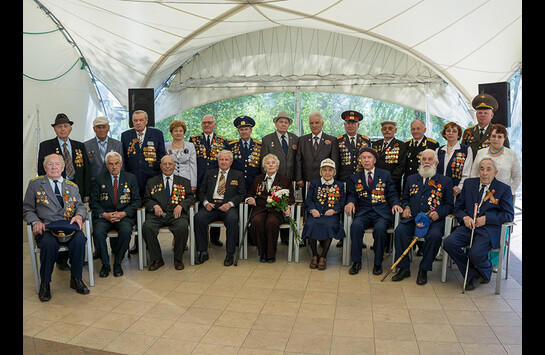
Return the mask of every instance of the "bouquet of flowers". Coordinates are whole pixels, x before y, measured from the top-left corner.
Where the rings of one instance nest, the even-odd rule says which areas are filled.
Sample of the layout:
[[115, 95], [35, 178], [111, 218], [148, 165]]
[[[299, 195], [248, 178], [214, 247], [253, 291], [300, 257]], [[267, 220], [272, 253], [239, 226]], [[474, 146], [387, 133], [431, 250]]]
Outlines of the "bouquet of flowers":
[[[273, 207], [277, 211], [283, 213], [287, 210], [288, 206], [289, 194], [289, 189], [277, 189], [271, 191], [271, 195], [267, 198], [267, 202], [266, 207]], [[293, 233], [294, 237], [296, 243], [301, 243], [302, 241], [294, 219], [291, 217], [285, 217], [289, 223]]]

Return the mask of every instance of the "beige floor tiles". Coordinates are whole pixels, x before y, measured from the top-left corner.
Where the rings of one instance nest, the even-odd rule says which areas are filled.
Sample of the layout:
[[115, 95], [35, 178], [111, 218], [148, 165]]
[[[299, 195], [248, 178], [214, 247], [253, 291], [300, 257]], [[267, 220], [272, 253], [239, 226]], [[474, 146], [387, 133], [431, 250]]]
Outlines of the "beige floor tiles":
[[[461, 276], [456, 268], [447, 271], [447, 283], [440, 282], [440, 263], [436, 262], [425, 286], [415, 285], [418, 263], [412, 263], [410, 279], [392, 283], [391, 276], [381, 283], [382, 276], [372, 275], [373, 252], [365, 248], [363, 254], [363, 267], [358, 275], [348, 275], [349, 267], [341, 266], [341, 249], [331, 247], [326, 271], [310, 270], [308, 264], [310, 259], [307, 248], [301, 248], [300, 263], [287, 263], [286, 246], [279, 244], [276, 263], [259, 263], [255, 250], [249, 247], [249, 260], [240, 260], [237, 267], [223, 267], [225, 248], [211, 247], [210, 260], [202, 265], [190, 266], [188, 255], [184, 256], [185, 270], [175, 270], [172, 261], [171, 238], [160, 238], [166, 265], [154, 272], [138, 269], [138, 259], [134, 256], [123, 261], [124, 276], [99, 278], [100, 261], [95, 261], [95, 283], [89, 295], [79, 295], [69, 288], [69, 273], [54, 270], [52, 287], [52, 300], [43, 304], [36, 295], [28, 254], [28, 246], [23, 242], [23, 340], [25, 353], [47, 352], [70, 353], [83, 349], [85, 353], [158, 354], [234, 354], [238, 355], [357, 354], [522, 354], [522, 286], [512, 279], [502, 282], [502, 294], [494, 295], [495, 279], [472, 292], [461, 293]], [[385, 254], [384, 269], [391, 265], [391, 257]], [[367, 245], [372, 245], [372, 237], [366, 236]]]

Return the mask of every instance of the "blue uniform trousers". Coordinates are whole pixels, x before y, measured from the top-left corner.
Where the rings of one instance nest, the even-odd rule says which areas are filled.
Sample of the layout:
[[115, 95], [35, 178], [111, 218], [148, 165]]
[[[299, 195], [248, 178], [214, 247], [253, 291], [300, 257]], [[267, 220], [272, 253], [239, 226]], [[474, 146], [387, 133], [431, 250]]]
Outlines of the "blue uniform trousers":
[[374, 265], [381, 265], [383, 260], [383, 255], [386, 244], [387, 234], [387, 229], [392, 225], [392, 220], [384, 218], [375, 211], [371, 210], [363, 214], [356, 214], [350, 229], [351, 241], [351, 257], [353, 262], [361, 262], [362, 258], [362, 254], [363, 236], [367, 228], [373, 227], [373, 235], [374, 241], [373, 246], [375, 255], [374, 258]]
[[465, 276], [467, 262], [468, 256], [470, 262], [467, 280], [472, 280], [470, 279], [479, 273], [485, 282], [490, 280], [493, 265], [489, 259], [488, 253], [492, 248], [491, 239], [487, 232], [484, 228], [476, 228], [474, 234], [472, 247], [465, 253], [463, 249], [465, 246], [469, 246], [471, 238], [471, 229], [468, 229], [465, 225], [461, 225], [454, 230], [444, 241], [443, 246], [444, 249], [457, 265], [462, 275]]
[[[36, 235], [35, 238], [37, 245], [40, 250], [40, 278], [42, 282], [51, 282], [51, 277], [58, 254], [60, 246], [56, 238], [49, 231], [45, 231], [40, 235]], [[85, 255], [85, 249], [87, 238], [81, 230], [78, 230], [66, 244], [69, 250], [68, 252], [70, 263], [70, 269], [72, 277], [81, 279], [84, 259]]]
[[[439, 250], [444, 232], [445, 219], [442, 219], [430, 224], [427, 234], [425, 236], [425, 241], [421, 249], [424, 254], [420, 263], [419, 269], [428, 271], [432, 271], [432, 265]], [[403, 223], [399, 223], [395, 231], [395, 260], [397, 260], [414, 239], [415, 224], [414, 219]], [[410, 264], [409, 253], [399, 262], [398, 267], [406, 269], [410, 269]]]

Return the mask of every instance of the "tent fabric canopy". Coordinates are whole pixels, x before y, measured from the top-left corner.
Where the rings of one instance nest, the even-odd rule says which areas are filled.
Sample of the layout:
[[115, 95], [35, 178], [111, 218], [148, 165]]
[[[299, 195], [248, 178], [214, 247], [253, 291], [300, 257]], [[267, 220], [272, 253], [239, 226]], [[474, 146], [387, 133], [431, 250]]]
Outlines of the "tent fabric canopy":
[[[227, 87], [247, 82], [257, 82], [255, 92], [263, 91], [266, 83], [290, 82], [295, 78], [298, 84], [312, 82], [323, 87], [320, 91], [332, 91], [335, 84], [357, 81], [377, 80], [377, 76], [368, 77], [365, 70], [339, 70], [355, 65], [361, 57], [349, 43], [368, 49], [373, 46], [398, 65], [393, 72], [386, 67], [381, 68], [384, 79], [398, 80], [402, 77], [411, 78], [399, 91], [406, 91], [403, 95], [393, 93], [396, 89], [380, 90], [369, 85], [350, 85], [339, 91], [377, 98], [424, 110], [426, 97], [435, 99], [427, 105], [443, 117], [453, 114], [450, 104], [454, 101], [443, 88], [442, 81], [448, 83], [460, 96], [468, 109], [479, 83], [506, 81], [522, 64], [522, 2], [509, 0], [433, 0], [402, 0], [391, 2], [372, 0], [243, 0], [223, 1], [213, 0], [125, 1], [103, 0], [39, 0], [54, 15], [74, 39], [97, 78], [113, 93], [120, 103], [126, 107], [128, 88], [151, 87], [158, 91], [168, 79], [183, 96], [176, 109], [188, 108], [193, 99], [195, 105], [212, 84]], [[244, 71], [227, 71], [213, 77], [181, 77], [198, 64], [225, 70], [226, 58], [235, 58], [236, 52], [218, 55], [219, 49], [209, 49], [223, 41], [223, 48], [245, 36], [247, 46], [256, 46], [252, 38], [270, 35], [279, 39], [288, 38], [298, 45], [287, 48], [285, 60], [278, 62], [280, 50], [289, 43], [278, 43], [276, 53], [267, 48], [270, 59], [249, 57], [267, 47], [244, 49]], [[313, 45], [318, 49], [315, 54], [326, 54], [322, 61], [331, 64], [310, 69], [316, 63], [303, 60], [316, 57], [294, 55]], [[408, 89], [415, 84], [409, 82], [422, 74], [425, 78], [418, 97]], [[172, 75], [182, 66], [179, 79], [172, 80]], [[202, 58], [206, 50], [215, 51], [209, 58]], [[286, 30], [295, 33], [298, 37], [285, 37]], [[332, 44], [347, 43], [341, 49]], [[291, 61], [288, 71], [282, 64]], [[332, 60], [338, 56], [340, 64]]]

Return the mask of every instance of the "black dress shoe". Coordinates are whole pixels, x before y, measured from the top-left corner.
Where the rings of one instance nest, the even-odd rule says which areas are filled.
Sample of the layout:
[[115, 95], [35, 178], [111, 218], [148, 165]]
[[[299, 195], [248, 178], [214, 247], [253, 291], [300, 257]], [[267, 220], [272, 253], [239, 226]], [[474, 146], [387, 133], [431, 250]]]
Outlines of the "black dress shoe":
[[264, 263], [268, 260], [267, 259], [265, 255], [260, 255], [259, 257], [259, 261], [263, 263]]
[[113, 273], [114, 277], [119, 277], [123, 275], [124, 273], [122, 269], [120, 264], [114, 264], [113, 271], [114, 269]]
[[210, 258], [207, 251], [206, 251], [201, 252], [199, 251], [196, 258], [195, 263], [195, 265], [198, 265], [203, 263]]
[[383, 271], [382, 266], [383, 265], [374, 265], [373, 269], [373, 273], [374, 275], [378, 275], [382, 274]]
[[100, 270], [99, 275], [101, 277], [106, 277], [108, 276], [111, 269], [110, 265], [103, 264]]
[[392, 281], [400, 281], [406, 278], [410, 277], [410, 270], [408, 269], [400, 268], [400, 270], [393, 276], [391, 277]]
[[353, 275], [357, 274], [362, 267], [362, 262], [360, 261], [358, 262], [353, 262], [353, 263], [349, 271], [349, 274]]
[[138, 249], [138, 245], [136, 242], [129, 250], [129, 254], [138, 254], [139, 250]]
[[231, 255], [227, 254], [224, 260], [224, 266], [229, 266], [233, 265], [234, 259], [233, 255]]
[[89, 290], [82, 280], [82, 279], [71, 277], [70, 282], [70, 286], [71, 288], [76, 290], [77, 293], [84, 294], [89, 294], [90, 292]]
[[479, 275], [477, 275], [467, 282], [465, 290], [468, 291], [474, 290], [478, 285], [484, 281], [484, 279]]
[[271, 257], [273, 258], [268, 258], [267, 261], [269, 263], [274, 263], [276, 261], [276, 257]]
[[224, 245], [222, 241], [218, 239], [219, 240], [211, 240], [211, 243], [217, 246], [222, 247]]
[[154, 260], [150, 266], [148, 268], [149, 271], [154, 271], [158, 269], [164, 265], [164, 261], [161, 257], [160, 259]]
[[416, 283], [419, 285], [425, 285], [427, 282], [427, 270], [423, 270], [419, 269], [417, 278]]
[[39, 299], [40, 301], [45, 302], [49, 301], [51, 298], [50, 287], [50, 283], [48, 282], [41, 282], [39, 290], [39, 295], [38, 293]]
[[183, 270], [184, 268], [184, 266], [183, 261], [179, 260], [178, 261], [175, 257], [174, 262], [175, 271], [176, 270]]

